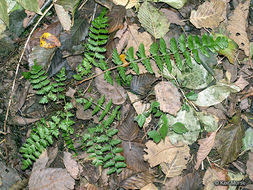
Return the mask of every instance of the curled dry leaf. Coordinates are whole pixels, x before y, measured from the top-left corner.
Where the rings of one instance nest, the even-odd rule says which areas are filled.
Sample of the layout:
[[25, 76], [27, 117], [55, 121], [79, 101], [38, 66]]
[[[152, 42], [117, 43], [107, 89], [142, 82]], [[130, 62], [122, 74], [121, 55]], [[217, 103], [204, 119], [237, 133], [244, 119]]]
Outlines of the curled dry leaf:
[[246, 0], [243, 4], [242, 1], [235, 9], [232, 16], [229, 19], [227, 29], [230, 33], [229, 37], [235, 41], [239, 46], [240, 49], [244, 50], [246, 56], [249, 56], [250, 48], [250, 46], [246, 31], [247, 25], [248, 20], [247, 20], [249, 9], [250, 0]]
[[73, 159], [72, 154], [68, 152], [64, 152], [64, 156], [63, 161], [65, 166], [67, 170], [71, 176], [72, 177], [75, 179], [79, 179], [79, 169], [77, 161]]
[[162, 81], [156, 85], [154, 89], [155, 89], [156, 98], [157, 100], [160, 104], [160, 109], [165, 112], [169, 113], [173, 115], [176, 115], [177, 113], [181, 108], [181, 103], [180, 99], [181, 95], [178, 91], [178, 90], [174, 85], [173, 83], [165, 81]]
[[[134, 140], [137, 136], [139, 131], [139, 128], [137, 124], [134, 120], [135, 114], [136, 113], [133, 107], [134, 106], [128, 105], [130, 107], [127, 114], [125, 118], [121, 119], [120, 125], [118, 127], [118, 136], [123, 140], [130, 141]], [[126, 106], [123, 107], [123, 108], [124, 109]]]
[[186, 168], [186, 165], [190, 156], [189, 151], [189, 147], [185, 144], [182, 142], [172, 145], [168, 137], [167, 138], [166, 136], [165, 141], [162, 141], [158, 144], [154, 143], [153, 141], [149, 141], [146, 143], [147, 149], [144, 150], [149, 154], [144, 155], [144, 159], [148, 161], [151, 167], [152, 167], [156, 166], [160, 164], [162, 168], [162, 170], [166, 175], [166, 177], [173, 177], [181, 174], [182, 170]]
[[120, 185], [116, 185], [126, 189], [140, 189], [148, 184], [153, 182], [154, 181], [154, 177], [148, 172], [147, 171], [143, 172], [137, 172], [133, 170], [126, 168], [125, 167], [119, 175], [118, 179], [118, 183]]
[[206, 1], [201, 5], [199, 6], [197, 11], [194, 10], [192, 11], [191, 12], [190, 20], [193, 25], [197, 28], [199, 28], [204, 27], [213, 29], [214, 28], [218, 26], [220, 22], [224, 20], [226, 15], [226, 5], [223, 1], [217, 0], [212, 0], [209, 2], [210, 1]]
[[[108, 99], [112, 99], [113, 104], [119, 105], [124, 103], [126, 100], [127, 95], [125, 90], [124, 88], [120, 86], [114, 81], [113, 85], [109, 84], [108, 82], [104, 80], [104, 75], [101, 75], [97, 77], [96, 76], [95, 83], [98, 91]], [[98, 68], [96, 68], [96, 72], [97, 74], [103, 72]]]
[[149, 169], [147, 162], [145, 162], [143, 158], [144, 152], [144, 148], [146, 147], [142, 144], [135, 142], [131, 142], [123, 141], [122, 143], [124, 158], [125, 156], [127, 166], [128, 168], [138, 172], [143, 171], [148, 171], [148, 167]]
[[227, 171], [225, 171], [221, 169], [213, 167], [207, 169], [203, 178], [203, 184], [205, 185], [205, 189], [210, 190], [214, 189], [221, 190], [227, 190], [227, 186], [216, 186], [214, 182], [217, 180], [222, 180], [226, 181], [227, 175]]
[[46, 165], [48, 161], [48, 157], [46, 151], [44, 151], [40, 157], [34, 164], [32, 172], [29, 181], [29, 189], [32, 190], [67, 190], [74, 189], [75, 181], [69, 174], [66, 169], [58, 168], [45, 168]]
[[198, 140], [198, 144], [200, 145], [199, 149], [197, 153], [197, 161], [195, 165], [195, 168], [197, 171], [201, 163], [207, 156], [211, 150], [214, 144], [215, 139], [216, 135], [216, 132], [211, 132], [209, 136], [203, 139]]

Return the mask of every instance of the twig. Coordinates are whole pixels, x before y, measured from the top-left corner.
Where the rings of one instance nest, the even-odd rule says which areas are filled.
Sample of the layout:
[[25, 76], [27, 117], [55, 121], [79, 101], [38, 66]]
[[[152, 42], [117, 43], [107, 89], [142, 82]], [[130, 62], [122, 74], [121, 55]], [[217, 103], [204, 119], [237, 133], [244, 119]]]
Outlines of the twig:
[[22, 59], [27, 46], [30, 39], [33, 33], [40, 22], [51, 8], [53, 7], [53, 2], [49, 7], [43, 14], [34, 26], [29, 35], [26, 42], [23, 50], [21, 55], [17, 66], [16, 69], [15, 75], [12, 86], [11, 93], [9, 100], [9, 101], [6, 114], [5, 116], [4, 127], [4, 132], [6, 132], [6, 125], [7, 121], [10, 108], [13, 96], [15, 84], [16, 80], [20, 65]]

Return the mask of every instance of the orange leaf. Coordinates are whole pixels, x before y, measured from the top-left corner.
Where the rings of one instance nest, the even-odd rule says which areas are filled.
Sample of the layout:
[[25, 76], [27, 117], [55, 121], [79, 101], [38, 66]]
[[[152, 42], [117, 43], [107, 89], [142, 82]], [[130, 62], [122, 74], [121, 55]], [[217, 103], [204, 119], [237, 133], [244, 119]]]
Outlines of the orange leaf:
[[61, 45], [60, 41], [57, 38], [57, 37], [50, 33], [43, 33], [43, 34], [40, 38], [40, 46], [46, 48], [51, 48], [60, 47]]
[[130, 63], [127, 62], [125, 58], [127, 56], [125, 54], [121, 54], [120, 57], [120, 58], [123, 63], [123, 67], [128, 67]]

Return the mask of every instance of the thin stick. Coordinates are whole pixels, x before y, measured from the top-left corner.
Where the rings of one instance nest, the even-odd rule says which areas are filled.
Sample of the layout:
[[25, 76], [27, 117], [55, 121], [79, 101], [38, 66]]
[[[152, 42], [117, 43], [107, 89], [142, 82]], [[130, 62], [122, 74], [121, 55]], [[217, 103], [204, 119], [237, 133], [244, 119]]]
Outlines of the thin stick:
[[12, 86], [11, 93], [9, 100], [9, 101], [6, 114], [5, 116], [4, 127], [4, 132], [6, 132], [6, 125], [7, 121], [10, 108], [13, 96], [15, 84], [16, 80], [20, 65], [22, 59], [27, 46], [30, 39], [33, 33], [40, 22], [51, 8], [53, 7], [53, 2], [49, 7], [43, 14], [34, 26], [28, 37], [23, 50], [21, 55], [17, 66], [16, 69], [15, 75]]

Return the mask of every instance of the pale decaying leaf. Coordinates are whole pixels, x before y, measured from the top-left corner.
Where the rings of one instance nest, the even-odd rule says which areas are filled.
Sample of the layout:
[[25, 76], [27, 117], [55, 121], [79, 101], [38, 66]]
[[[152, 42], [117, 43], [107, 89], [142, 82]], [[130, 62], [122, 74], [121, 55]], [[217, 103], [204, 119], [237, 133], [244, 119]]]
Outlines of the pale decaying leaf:
[[126, 49], [127, 50], [131, 47], [135, 48], [134, 49], [134, 52], [135, 54], [138, 49], [139, 45], [142, 43], [144, 44], [144, 48], [145, 48], [146, 55], [149, 55], [149, 49], [151, 45], [153, 42], [152, 38], [150, 34], [146, 32], [142, 32], [142, 33], [138, 31], [139, 27], [138, 28], [137, 24], [132, 24], [134, 25], [129, 25], [129, 29], [130, 33], [129, 34], [128, 43]]
[[166, 175], [166, 177], [172, 177], [177, 176], [181, 174], [182, 170], [186, 168], [186, 165], [190, 156], [189, 152], [189, 148], [186, 144], [182, 142], [172, 145], [168, 137], [166, 137], [164, 141], [162, 141], [158, 144], [157, 144], [152, 141], [148, 141], [146, 144], [147, 149], [144, 150], [148, 153], [144, 156], [144, 160], [148, 161], [151, 167], [152, 167], [156, 166], [160, 164], [162, 170]]
[[126, 9], [129, 9], [135, 6], [139, 3], [139, 0], [111, 0], [114, 4], [124, 6], [126, 6]]
[[182, 178], [183, 180], [182, 176], [177, 176], [173, 177], [169, 179], [166, 180], [164, 186], [161, 187], [161, 190], [168, 190], [177, 189], [177, 186], [182, 183]]
[[190, 20], [193, 25], [197, 28], [199, 28], [204, 27], [213, 29], [214, 28], [218, 26], [220, 22], [224, 20], [226, 15], [226, 5], [223, 1], [217, 0], [212, 0], [209, 2], [210, 1], [205, 1], [203, 4], [198, 7], [197, 11], [194, 10], [192, 11], [191, 12]]
[[138, 13], [139, 22], [140, 22], [143, 28], [144, 28], [157, 39], [163, 37], [169, 30], [170, 23], [164, 13], [160, 11], [150, 3], [146, 1], [141, 5], [141, 6]]
[[250, 179], [253, 180], [253, 152], [252, 152], [250, 153], [249, 154], [249, 158], [247, 162], [247, 174], [248, 174]]
[[205, 185], [205, 189], [208, 190], [215, 190], [213, 189], [220, 190], [227, 190], [227, 186], [216, 186], [214, 182], [218, 180], [221, 180], [226, 181], [227, 173], [227, 172], [221, 169], [217, 168], [208, 168], [205, 173], [205, 174], [203, 178], [203, 184]]
[[179, 18], [178, 14], [176, 14], [178, 13], [170, 9], [164, 8], [163, 8], [159, 11], [163, 12], [171, 24], [172, 23], [182, 26], [185, 25], [185, 22]]
[[207, 156], [211, 150], [214, 144], [216, 133], [217, 132], [212, 132], [209, 136], [203, 139], [198, 140], [198, 144], [200, 145], [199, 149], [197, 153], [197, 161], [195, 165], [195, 168], [197, 171], [201, 163]]
[[235, 9], [232, 15], [229, 19], [227, 29], [230, 33], [229, 37], [235, 41], [239, 46], [240, 49], [244, 50], [246, 56], [249, 56], [250, 48], [250, 46], [246, 31], [247, 25], [248, 20], [247, 20], [249, 9], [250, 0], [246, 0], [244, 3], [240, 3]]
[[[105, 95], [105, 98], [108, 99], [112, 99], [113, 104], [119, 105], [124, 103], [126, 100], [127, 95], [125, 90], [124, 88], [120, 86], [114, 81], [113, 85], [109, 84], [104, 78], [104, 75], [99, 75], [101, 76], [96, 77], [95, 82], [97, 90], [103, 95]], [[103, 72], [98, 68], [95, 69], [97, 74]]]
[[62, 26], [65, 29], [63, 30], [69, 31], [71, 27], [72, 23], [71, 24], [71, 19], [68, 13], [68, 11], [66, 11], [63, 7], [63, 6], [56, 4], [54, 4], [57, 16], [60, 21]]
[[79, 179], [80, 172], [79, 171], [79, 167], [77, 161], [73, 159], [72, 154], [68, 152], [64, 152], [64, 154], [63, 161], [65, 166], [67, 170], [71, 176], [72, 177], [75, 179]]
[[67, 171], [66, 169], [58, 168], [45, 168], [46, 164], [47, 164], [48, 160], [47, 152], [45, 150], [42, 155], [40, 157], [34, 164], [32, 172], [29, 181], [29, 190], [67, 190], [74, 189], [75, 181], [70, 175]]
[[178, 90], [173, 83], [165, 81], [160, 81], [154, 88], [155, 92], [157, 101], [160, 103], [160, 109], [164, 112], [171, 113], [169, 114], [176, 115], [177, 113], [181, 108], [181, 103], [180, 99], [181, 95], [178, 91]]
[[220, 83], [222, 82], [217, 82], [217, 84], [209, 87], [199, 93], [198, 92], [198, 97], [196, 101], [194, 101], [195, 104], [199, 106], [211, 106], [219, 103], [226, 99], [230, 94], [231, 93], [235, 93], [240, 91], [240, 88], [237, 86], [232, 84]]
[[234, 84], [240, 88], [242, 91], [248, 84], [249, 86], [249, 82], [245, 80], [242, 76], [241, 74], [239, 78]]

